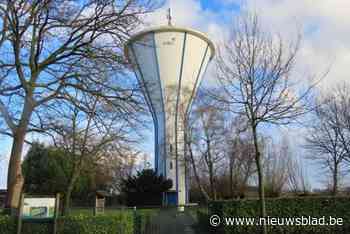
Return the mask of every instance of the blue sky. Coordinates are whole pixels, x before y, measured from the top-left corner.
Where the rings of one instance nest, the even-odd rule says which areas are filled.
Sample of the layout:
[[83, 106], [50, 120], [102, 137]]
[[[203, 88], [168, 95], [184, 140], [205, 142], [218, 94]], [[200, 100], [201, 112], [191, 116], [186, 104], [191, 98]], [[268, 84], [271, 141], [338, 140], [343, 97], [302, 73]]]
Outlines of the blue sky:
[[[348, 68], [350, 61], [350, 28], [348, 24], [350, 17], [348, 10], [350, 6], [350, 1], [342, 0], [319, 0], [316, 5], [312, 0], [298, 0], [298, 4], [293, 0], [201, 0], [172, 0], [166, 2], [163, 8], [146, 18], [151, 26], [166, 24], [166, 9], [170, 6], [172, 10], [174, 24], [180, 26], [191, 27], [204, 32], [217, 44], [227, 38], [237, 16], [246, 11], [254, 11], [258, 13], [263, 27], [287, 39], [292, 38], [299, 32], [303, 34], [303, 39], [295, 75], [299, 79], [306, 79], [310, 75], [320, 75], [330, 68], [329, 73], [319, 88], [326, 91], [335, 83], [349, 79]], [[1, 149], [0, 156], [0, 188], [4, 188], [6, 184], [7, 166], [7, 158], [10, 151], [11, 141], [8, 137], [0, 137], [0, 145]], [[310, 166], [310, 162], [305, 163], [309, 170], [309, 176], [314, 187], [319, 187], [324, 178], [320, 177], [318, 171], [315, 166]], [[145, 152], [152, 153], [153, 148], [152, 133], [150, 132], [144, 145]], [[294, 139], [300, 138], [301, 129], [288, 129]], [[205, 78], [207, 83], [212, 79], [210, 68]]]
[[230, 10], [239, 11], [240, 7], [240, 4], [236, 2], [231, 1], [231, 2], [220, 1], [202, 0], [200, 2], [200, 3], [203, 10], [207, 10], [219, 12], [222, 11], [226, 11]]

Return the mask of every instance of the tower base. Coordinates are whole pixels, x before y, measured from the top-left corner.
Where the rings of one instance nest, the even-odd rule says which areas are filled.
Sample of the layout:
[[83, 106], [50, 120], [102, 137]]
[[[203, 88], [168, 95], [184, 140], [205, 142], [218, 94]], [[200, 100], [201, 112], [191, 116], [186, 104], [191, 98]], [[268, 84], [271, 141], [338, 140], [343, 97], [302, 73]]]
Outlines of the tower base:
[[177, 206], [178, 202], [178, 193], [175, 191], [169, 191], [164, 194], [164, 205], [167, 206]]
[[178, 201], [178, 192], [174, 191], [169, 191], [165, 193], [164, 192], [163, 202], [164, 200], [163, 204], [164, 206], [177, 207], [177, 209], [179, 212], [183, 212], [185, 208], [185, 205], [183, 204], [179, 204]]

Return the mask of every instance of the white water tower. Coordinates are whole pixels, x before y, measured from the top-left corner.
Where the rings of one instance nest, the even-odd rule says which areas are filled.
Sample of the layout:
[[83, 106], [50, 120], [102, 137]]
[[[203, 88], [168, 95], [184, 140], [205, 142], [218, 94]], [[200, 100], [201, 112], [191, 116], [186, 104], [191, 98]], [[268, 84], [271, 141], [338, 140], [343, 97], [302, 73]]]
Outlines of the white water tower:
[[172, 179], [174, 185], [169, 192], [164, 196], [163, 201], [165, 205], [176, 205], [181, 207], [188, 202], [188, 195], [186, 171], [184, 135], [184, 122], [190, 111], [192, 102], [208, 64], [213, 57], [215, 51], [213, 43], [203, 34], [191, 29], [168, 26], [153, 28], [136, 34], [128, 41], [125, 47], [125, 53], [133, 67], [144, 94], [154, 121], [155, 135], [155, 169], [159, 175]]

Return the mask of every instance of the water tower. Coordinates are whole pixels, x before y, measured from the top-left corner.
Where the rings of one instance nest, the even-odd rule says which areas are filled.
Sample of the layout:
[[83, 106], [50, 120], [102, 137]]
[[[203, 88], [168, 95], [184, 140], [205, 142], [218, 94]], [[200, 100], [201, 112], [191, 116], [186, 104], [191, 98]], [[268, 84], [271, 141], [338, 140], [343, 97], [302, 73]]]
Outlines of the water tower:
[[215, 51], [213, 43], [203, 34], [197, 31], [191, 29], [174, 27], [172, 25], [149, 29], [136, 34], [128, 41], [125, 47], [125, 53], [133, 67], [139, 82], [142, 87], [144, 95], [153, 118], [155, 131], [155, 169], [159, 175], [172, 179], [173, 183], [173, 187], [164, 195], [163, 199], [164, 205], [172, 205], [183, 206], [188, 202], [188, 198], [185, 155], [185, 146], [184, 142], [185, 134], [185, 121], [191, 108], [192, 101], [196, 94], [200, 81], [206, 70], [208, 64], [213, 57]]

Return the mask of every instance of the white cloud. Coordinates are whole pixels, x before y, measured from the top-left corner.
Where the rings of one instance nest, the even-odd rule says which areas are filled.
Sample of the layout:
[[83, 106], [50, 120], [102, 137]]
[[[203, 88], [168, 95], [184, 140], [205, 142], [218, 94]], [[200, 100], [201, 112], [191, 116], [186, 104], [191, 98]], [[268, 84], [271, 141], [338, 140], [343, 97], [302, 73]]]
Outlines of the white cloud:
[[167, 1], [165, 5], [160, 9], [155, 12], [150, 14], [146, 21], [149, 26], [154, 26], [167, 25], [167, 10], [170, 6], [172, 14], [172, 21], [173, 25], [181, 27], [187, 27], [195, 29], [201, 31], [205, 33], [215, 42], [222, 40], [227, 33], [226, 32], [227, 25], [220, 22], [220, 18], [223, 18], [222, 12], [214, 12], [209, 9], [205, 10], [202, 9], [199, 0], [173, 0], [171, 1]]
[[[170, 6], [172, 14], [172, 23], [174, 26], [191, 28], [202, 32], [206, 34], [213, 42], [215, 46], [219, 44], [225, 40], [229, 37], [229, 31], [230, 25], [227, 23], [231, 21], [226, 19], [230, 19], [232, 12], [227, 10], [219, 11], [214, 11], [209, 8], [203, 11], [199, 0], [170, 0], [160, 9], [155, 12], [151, 13], [145, 20], [147, 26], [156, 26], [167, 25], [167, 19], [168, 9]], [[214, 72], [214, 68], [213, 63], [209, 65], [207, 70], [206, 77], [211, 79], [205, 79], [204, 85], [211, 84]], [[220, 0], [225, 1], [227, 0]]]
[[261, 15], [264, 26], [271, 28], [274, 32], [278, 32], [288, 37], [294, 34], [296, 29], [301, 26], [304, 33], [302, 46], [298, 63], [306, 70], [314, 74], [319, 74], [326, 71], [330, 64], [332, 64], [330, 72], [327, 77], [323, 82], [323, 86], [327, 86], [335, 81], [343, 81], [348, 79], [348, 67], [350, 63], [350, 29], [348, 25], [350, 18], [349, 10], [350, 8], [350, 1], [342, 0], [297, 0], [299, 1], [285, 0], [280, 1], [272, 0], [247, 0], [246, 5], [246, 9], [253, 9]]

